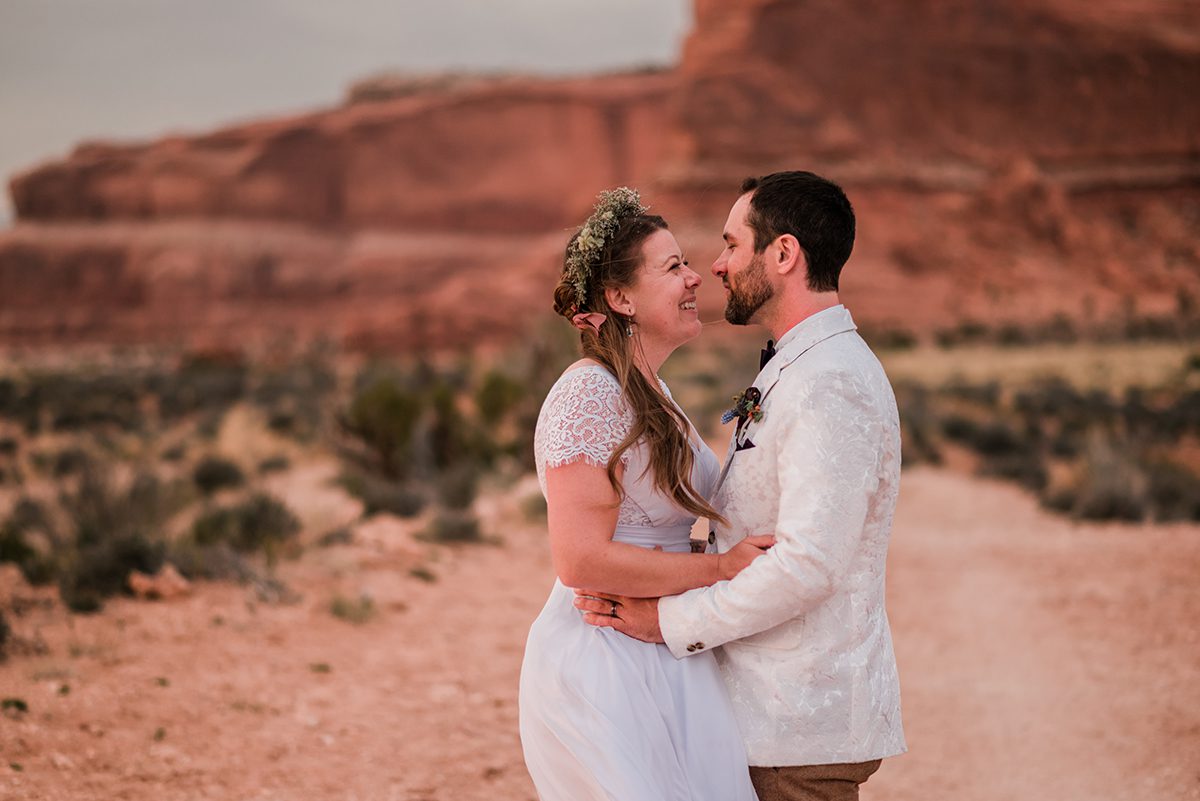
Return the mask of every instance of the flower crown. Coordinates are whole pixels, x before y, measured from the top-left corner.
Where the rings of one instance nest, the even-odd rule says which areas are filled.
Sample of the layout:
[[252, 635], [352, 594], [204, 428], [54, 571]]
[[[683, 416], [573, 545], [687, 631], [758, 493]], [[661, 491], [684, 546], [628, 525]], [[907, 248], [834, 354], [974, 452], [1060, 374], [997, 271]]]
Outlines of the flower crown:
[[647, 207], [641, 204], [639, 194], [636, 190], [626, 187], [601, 192], [592, 214], [582, 226], [577, 237], [569, 244], [565, 260], [564, 279], [570, 282], [574, 290], [577, 309], [583, 309], [587, 300], [587, 284], [592, 271], [598, 264], [608, 239], [617, 231], [623, 218], [640, 215], [647, 211]]

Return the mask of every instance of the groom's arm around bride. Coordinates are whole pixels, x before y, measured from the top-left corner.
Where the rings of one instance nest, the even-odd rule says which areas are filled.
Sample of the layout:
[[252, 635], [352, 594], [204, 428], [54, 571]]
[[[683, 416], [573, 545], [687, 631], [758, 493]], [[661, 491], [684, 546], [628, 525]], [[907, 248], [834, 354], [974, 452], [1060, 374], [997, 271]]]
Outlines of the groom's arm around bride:
[[[839, 187], [810, 173], [780, 173], [747, 182], [725, 225], [726, 250], [712, 268], [728, 288], [727, 318], [735, 324], [760, 323], [779, 339], [776, 352], [755, 380], [761, 414], [744, 420], [730, 445], [726, 477], [713, 503], [730, 523], [716, 531], [721, 550], [747, 535], [774, 532], [777, 545], [732, 580], [662, 599], [618, 599], [617, 616], [588, 615], [589, 622], [610, 626], [641, 639], [664, 641], [678, 659], [723, 645], [718, 654], [761, 798], [857, 797], [857, 788], [884, 758], [906, 750], [900, 720], [898, 678], [884, 603], [884, 572], [892, 517], [898, 492], [900, 459], [899, 424], [894, 397], [882, 367], [858, 334], [848, 311], [837, 300], [837, 278], [854, 242], [854, 214]], [[581, 598], [580, 609], [601, 611]]]

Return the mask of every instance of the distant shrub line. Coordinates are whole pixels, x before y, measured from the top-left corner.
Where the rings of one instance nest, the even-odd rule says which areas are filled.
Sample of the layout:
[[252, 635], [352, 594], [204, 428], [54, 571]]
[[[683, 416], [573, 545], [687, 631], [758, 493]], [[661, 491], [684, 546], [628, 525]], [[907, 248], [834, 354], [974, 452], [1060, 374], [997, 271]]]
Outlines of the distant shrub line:
[[942, 462], [945, 447], [959, 446], [978, 456], [980, 473], [1013, 481], [1035, 493], [1045, 507], [1082, 519], [1107, 520], [1200, 521], [1200, 470], [1188, 448], [1200, 447], [1200, 391], [1183, 384], [1150, 392], [1134, 388], [1117, 397], [1099, 390], [1082, 391], [1053, 378], [1005, 394], [997, 383], [974, 385], [955, 384], [935, 389], [905, 383], [896, 387], [900, 406], [905, 465]]

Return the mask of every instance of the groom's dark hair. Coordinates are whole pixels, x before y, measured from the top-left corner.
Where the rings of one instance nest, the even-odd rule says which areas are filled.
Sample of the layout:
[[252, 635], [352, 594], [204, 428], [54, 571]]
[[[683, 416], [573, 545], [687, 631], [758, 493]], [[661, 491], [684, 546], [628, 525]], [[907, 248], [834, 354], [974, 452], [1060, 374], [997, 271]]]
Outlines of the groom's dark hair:
[[842, 189], [837, 184], [805, 170], [774, 173], [760, 178], [746, 178], [741, 187], [741, 193], [753, 192], [746, 221], [754, 233], [754, 250], [760, 254], [781, 235], [790, 234], [797, 239], [807, 258], [807, 282], [809, 289], [820, 292], [837, 290], [841, 270], [851, 254], [855, 235], [855, 216], [851, 205]]

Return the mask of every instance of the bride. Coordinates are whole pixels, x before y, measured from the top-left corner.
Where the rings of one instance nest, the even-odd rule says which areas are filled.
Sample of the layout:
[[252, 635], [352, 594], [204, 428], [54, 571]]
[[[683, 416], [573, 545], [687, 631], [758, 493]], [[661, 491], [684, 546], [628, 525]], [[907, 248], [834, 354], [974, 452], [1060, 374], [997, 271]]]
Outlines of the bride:
[[534, 435], [537, 472], [547, 501], [550, 545], [558, 580], [529, 634], [520, 678], [520, 731], [526, 763], [542, 801], [753, 801], [744, 748], [724, 685], [711, 652], [676, 660], [664, 645], [647, 644], [582, 622], [571, 587], [643, 598], [671, 595], [733, 577], [772, 544], [772, 537], [748, 537], [724, 555], [691, 553], [689, 534], [696, 517], [721, 518], [707, 501], [717, 482], [719, 465], [655, 373], [676, 347], [700, 334], [695, 292], [702, 279], [689, 267], [662, 217], [647, 214], [635, 191], [625, 188], [602, 193], [595, 212], [567, 244], [562, 279], [555, 292], [555, 310], [580, 328], [584, 358], [569, 367], [546, 396]]

